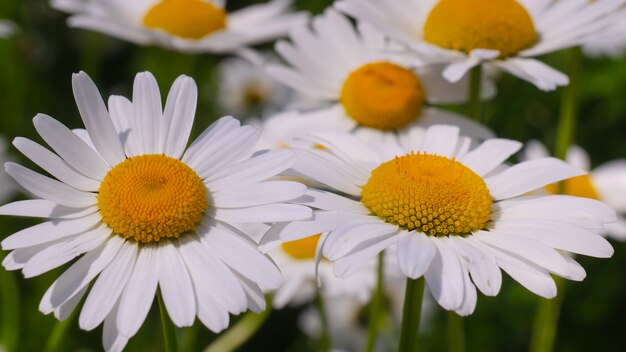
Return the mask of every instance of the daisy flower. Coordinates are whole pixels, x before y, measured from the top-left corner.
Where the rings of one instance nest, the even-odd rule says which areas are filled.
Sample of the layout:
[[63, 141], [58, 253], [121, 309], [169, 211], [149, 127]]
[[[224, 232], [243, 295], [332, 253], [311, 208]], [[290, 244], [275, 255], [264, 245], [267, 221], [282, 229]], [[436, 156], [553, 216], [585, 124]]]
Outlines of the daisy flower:
[[54, 313], [58, 319], [65, 319], [86, 295], [79, 319], [81, 329], [92, 330], [104, 321], [103, 343], [106, 350], [119, 351], [140, 328], [149, 311], [158, 287], [171, 320], [179, 327], [192, 325], [196, 317], [213, 332], [221, 331], [229, 325], [229, 313], [238, 314], [250, 309], [257, 312], [265, 309], [263, 290], [276, 288], [282, 284], [282, 275], [271, 259], [260, 253], [253, 241], [229, 224], [286, 221], [310, 217], [310, 208], [283, 202], [303, 195], [306, 187], [294, 182], [267, 180], [294, 164], [295, 156], [291, 151], [272, 151], [250, 157], [260, 133], [252, 127], [241, 127], [237, 120], [227, 117], [218, 120], [187, 148], [196, 108], [197, 89], [192, 79], [182, 76], [174, 82], [163, 111], [157, 82], [150, 73], [140, 73], [135, 80], [132, 102], [120, 96], [110, 97], [107, 109], [91, 79], [83, 72], [72, 77], [74, 96], [86, 129], [72, 131], [51, 117], [41, 114], [34, 118], [35, 128], [53, 151], [25, 138], [15, 138], [14, 146], [53, 177], [43, 175], [14, 163], [6, 163], [6, 171], [37, 199], [16, 202], [0, 207], [0, 215], [46, 218], [47, 222], [19, 231], [2, 241], [2, 248], [11, 251], [2, 263], [7, 270], [21, 270], [26, 278], [44, 273], [80, 257], [50, 286], [38, 307], [45, 314]]
[[369, 301], [373, 290], [376, 284], [376, 262], [371, 262], [352, 276], [345, 278], [338, 278], [333, 273], [332, 264], [322, 259], [317, 270], [315, 256], [318, 243], [321, 235], [313, 236], [283, 244], [273, 251], [269, 253], [283, 272], [285, 284], [276, 291], [273, 301], [274, 308], [282, 308], [288, 304], [297, 305], [313, 302], [318, 290], [318, 282], [324, 299], [344, 298], [363, 304]]
[[334, 273], [341, 277], [349, 276], [387, 247], [397, 245], [398, 264], [404, 276], [414, 279], [424, 276], [433, 297], [444, 308], [465, 316], [472, 313], [477, 300], [476, 287], [487, 296], [498, 294], [501, 284], [501, 269], [533, 293], [548, 298], [556, 296], [556, 286], [550, 274], [581, 281], [585, 276], [584, 268], [561, 251], [603, 258], [613, 255], [613, 248], [600, 234], [604, 229], [604, 225], [615, 221], [615, 212], [605, 204], [591, 199], [557, 195], [527, 196], [528, 192], [558, 181], [584, 174], [581, 170], [555, 158], [546, 158], [528, 161], [510, 167], [504, 162], [522, 147], [521, 143], [504, 139], [490, 139], [472, 149], [470, 138], [459, 136], [459, 127], [438, 125], [428, 128], [420, 141], [405, 140], [402, 144], [368, 144], [346, 133], [325, 133], [308, 137], [314, 142], [326, 146], [327, 151], [299, 150], [295, 170], [325, 185], [335, 193], [322, 190], [308, 190], [309, 197], [299, 202], [317, 209], [312, 220], [292, 222], [283, 228], [268, 232], [263, 242], [296, 240], [321, 232], [330, 232], [321, 246], [322, 255], [334, 262]]
[[413, 51], [427, 57], [430, 62], [444, 63], [448, 66], [443, 72], [444, 77], [451, 82], [459, 81], [473, 67], [484, 64], [511, 74], [536, 85], [539, 89], [549, 91], [568, 84], [568, 76], [533, 58], [538, 56], [583, 44], [606, 31], [611, 22], [611, 16], [626, 0], [571, 1], [543, 0], [340, 0], [335, 6], [360, 20], [367, 21], [396, 40], [406, 45]]
[[[276, 50], [287, 62], [289, 66], [279, 65], [269, 65], [268, 70], [276, 79], [294, 89], [320, 108], [311, 115], [307, 113], [291, 120], [283, 119], [281, 128], [289, 130], [297, 128], [298, 124], [316, 125], [320, 126], [312, 130], [299, 130], [307, 133], [324, 130], [330, 127], [337, 131], [349, 131], [371, 141], [402, 138], [412, 126], [426, 126], [436, 123], [442, 123], [462, 126], [464, 133], [473, 137], [487, 138], [492, 136], [491, 132], [481, 125], [459, 115], [425, 105], [436, 103], [456, 103], [465, 101], [468, 95], [466, 83], [450, 84], [441, 78], [441, 72], [433, 67], [413, 70], [402, 58], [388, 52], [394, 48], [383, 35], [367, 25], [360, 24], [356, 30], [346, 17], [331, 9], [314, 19], [311, 27], [303, 26], [293, 31], [290, 36], [291, 42], [281, 41], [276, 44]], [[485, 85], [484, 97], [494, 96], [495, 88], [490, 83]]]
[[606, 56], [617, 59], [623, 57], [626, 50], [626, 7], [613, 16], [612, 23], [608, 29], [603, 35], [597, 38], [594, 38], [585, 43], [582, 48], [585, 55], [592, 58], [604, 57]]
[[[615, 160], [601, 165], [591, 170], [591, 162], [588, 154], [582, 147], [573, 145], [567, 150], [566, 162], [590, 173], [565, 180], [565, 186], [564, 193], [572, 196], [583, 197], [600, 200], [614, 209], [619, 214], [626, 214], [626, 159]], [[548, 150], [540, 141], [530, 141], [523, 152], [522, 158], [527, 161], [551, 156]], [[609, 236], [619, 240], [626, 240], [626, 218], [618, 215], [618, 222], [606, 225], [606, 231]], [[546, 190], [553, 195], [557, 193], [557, 185], [549, 185]]]
[[12, 21], [6, 20], [0, 20], [0, 38], [7, 38], [12, 36], [16, 31], [16, 25]]
[[107, 1], [95, 0], [52, 0], [52, 6], [56, 9], [71, 14], [68, 22], [71, 27], [83, 28], [99, 32], [141, 45], [156, 45], [183, 52], [197, 52], [227, 53], [237, 51], [245, 47], [273, 40], [284, 35], [294, 26], [306, 21], [307, 15], [301, 12], [290, 12], [291, 0], [274, 0], [267, 3], [254, 5], [229, 13], [225, 7], [226, 0], [111, 0]]
[[256, 54], [243, 57], [237, 56], [223, 60], [218, 67], [219, 84], [218, 89], [218, 102], [223, 112], [246, 119], [266, 117], [281, 110], [287, 106], [291, 97], [290, 90], [270, 77], [265, 70], [265, 66], [270, 59], [269, 55]]
[[[6, 201], [15, 191], [16, 186], [10, 177], [4, 171], [0, 169], [0, 202]], [[8, 161], [7, 148], [7, 144], [4, 138], [0, 137], [0, 165], [1, 165]]]

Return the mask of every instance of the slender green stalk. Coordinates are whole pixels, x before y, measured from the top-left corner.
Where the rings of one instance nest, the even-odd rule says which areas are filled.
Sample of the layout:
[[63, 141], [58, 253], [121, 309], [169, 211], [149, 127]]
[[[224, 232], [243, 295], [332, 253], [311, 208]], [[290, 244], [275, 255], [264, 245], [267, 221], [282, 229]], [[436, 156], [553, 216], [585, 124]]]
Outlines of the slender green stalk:
[[403, 317], [398, 352], [413, 352], [418, 351], [418, 339], [420, 323], [424, 286], [424, 278], [422, 277], [416, 280], [407, 278], [404, 304], [403, 311]]
[[464, 319], [454, 312], [450, 311], [447, 314], [447, 326], [448, 348], [448, 352], [465, 352], [466, 348], [465, 342]]
[[20, 316], [19, 312], [20, 302], [20, 297], [18, 288], [12, 273], [2, 270], [0, 272], [0, 284], [1, 310], [2, 321], [1, 330], [1, 347], [8, 351], [17, 351], [20, 331]]
[[158, 295], [158, 302], [162, 328], [162, 332], [164, 341], [165, 351], [168, 352], [174, 352], [178, 351], [178, 348], [176, 332], [176, 328], [171, 321], [168, 315], [167, 310], [164, 304], [161, 293], [159, 290]]
[[467, 108], [467, 115], [474, 120], [480, 122], [482, 121], [482, 99], [481, 95], [482, 73], [482, 65], [478, 65], [470, 71], [469, 94], [469, 100]]
[[74, 323], [74, 319], [76, 314], [76, 310], [69, 315], [69, 317], [63, 321], [57, 321], [46, 343], [44, 351], [47, 352], [57, 352], [64, 351], [63, 346], [64, 341], [65, 343], [65, 337], [70, 326]]
[[556, 134], [555, 156], [564, 160], [567, 154], [567, 150], [573, 143], [576, 129], [577, 111], [578, 107], [577, 100], [579, 90], [580, 78], [580, 74], [582, 66], [582, 55], [579, 48], [571, 49], [569, 54], [568, 73], [570, 80], [570, 84], [564, 88], [562, 93], [559, 119]]
[[554, 344], [558, 329], [558, 320], [559, 320], [565, 285], [565, 281], [560, 278], [555, 278], [555, 279], [559, 293], [555, 298], [549, 300], [541, 298], [536, 314], [532, 330], [532, 334], [531, 338], [529, 352], [551, 352], [554, 348]]
[[236, 350], [253, 336], [263, 325], [271, 313], [271, 296], [267, 296], [267, 309], [263, 312], [259, 314], [249, 312], [244, 316], [234, 325], [221, 335], [203, 351], [206, 352], [230, 352]]
[[331, 348], [331, 339], [329, 323], [325, 302], [321, 289], [318, 288], [318, 291], [315, 302], [316, 306], [320, 319], [322, 329], [319, 344], [319, 351], [324, 352], [329, 352]]
[[[565, 87], [562, 94], [559, 120], [556, 133], [555, 156], [561, 159], [565, 160], [568, 148], [574, 143], [574, 135], [575, 137], [578, 103], [577, 102], [582, 64], [583, 57], [579, 48], [574, 48], [569, 51], [568, 73], [570, 80], [569, 86]], [[556, 337], [558, 330], [558, 324], [564, 293], [565, 283], [564, 279], [556, 278], [555, 279], [559, 293], [558, 296], [551, 300], [541, 299], [537, 311], [533, 327], [529, 351], [534, 352], [549, 352], [553, 351]], [[559, 192], [563, 193], [565, 189], [565, 185], [562, 181], [559, 185]]]
[[374, 351], [377, 339], [383, 305], [384, 291], [384, 252], [380, 252], [378, 259], [377, 286], [372, 299], [370, 303], [369, 316], [368, 337], [365, 351], [370, 352]]

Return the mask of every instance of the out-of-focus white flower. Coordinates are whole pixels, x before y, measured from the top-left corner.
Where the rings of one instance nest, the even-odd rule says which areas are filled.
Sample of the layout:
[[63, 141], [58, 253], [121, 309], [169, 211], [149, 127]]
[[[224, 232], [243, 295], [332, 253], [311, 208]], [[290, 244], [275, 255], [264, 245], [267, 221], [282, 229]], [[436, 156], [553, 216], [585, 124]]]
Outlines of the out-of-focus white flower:
[[[566, 160], [569, 164], [590, 172], [589, 174], [575, 177], [565, 181], [564, 193], [568, 195], [596, 199], [602, 201], [614, 209], [619, 215], [616, 223], [606, 224], [606, 232], [608, 236], [620, 240], [626, 240], [626, 200], [626, 159], [614, 160], [591, 169], [591, 162], [589, 156], [585, 150], [579, 146], [574, 145], [568, 149]], [[547, 157], [551, 155], [545, 146], [540, 141], [530, 141], [527, 145], [522, 156], [524, 160], [532, 160]], [[550, 185], [547, 192], [557, 193], [556, 185]]]
[[541, 55], [584, 44], [610, 31], [613, 15], [626, 1], [622, 0], [572, 1], [568, 0], [354, 0], [342, 0], [335, 3], [336, 7], [362, 21], [367, 21], [377, 28], [421, 55], [418, 60], [433, 63], [445, 63], [444, 77], [451, 82], [459, 81], [473, 67], [484, 64], [494, 66], [533, 84], [542, 90], [548, 91], [569, 84], [568, 76], [533, 58]]
[[620, 58], [623, 56], [626, 51], [626, 8], [614, 14], [611, 26], [601, 35], [586, 42], [583, 46], [583, 51], [586, 56], [593, 58], [603, 57]]
[[308, 14], [290, 11], [292, 0], [273, 0], [267, 3], [252, 5], [243, 9], [230, 13], [225, 10], [226, 0], [51, 0], [52, 6], [57, 9], [71, 14], [68, 22], [70, 26], [93, 30], [141, 45], [156, 45], [183, 52], [196, 52], [227, 53], [237, 51], [245, 47], [273, 40], [284, 35], [293, 27], [306, 21]]
[[5, 171], [3, 165], [8, 161], [7, 148], [7, 143], [4, 138], [0, 137], [0, 166], [2, 166], [0, 169], [0, 202], [4, 202], [13, 195], [16, 190], [16, 185], [13, 181]]
[[241, 57], [237, 56], [223, 60], [218, 66], [219, 78], [219, 83], [217, 88], [218, 102], [223, 113], [244, 119], [268, 117], [272, 114], [282, 110], [290, 103], [291, 91], [268, 75], [264, 66], [271, 60], [269, 55], [260, 55]]
[[17, 26], [14, 22], [7, 20], [0, 20], [0, 38], [7, 38], [13, 35], [14, 35], [17, 30]]

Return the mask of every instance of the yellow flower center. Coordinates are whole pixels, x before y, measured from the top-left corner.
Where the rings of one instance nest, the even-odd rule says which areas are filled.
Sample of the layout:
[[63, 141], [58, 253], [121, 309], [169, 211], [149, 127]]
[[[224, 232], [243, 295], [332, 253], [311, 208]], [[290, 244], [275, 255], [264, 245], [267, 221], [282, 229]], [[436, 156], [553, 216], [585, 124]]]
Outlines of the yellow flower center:
[[424, 30], [424, 38], [429, 42], [445, 48], [462, 51], [468, 53], [474, 49], [490, 49], [500, 51], [501, 57], [507, 57], [533, 45], [537, 40], [537, 34], [531, 17], [525, 8], [515, 0], [440, 0], [430, 13], [425, 23]]
[[295, 259], [314, 259], [318, 242], [322, 234], [320, 234], [313, 236], [282, 244], [281, 246], [283, 251], [287, 253], [290, 256]]
[[384, 163], [372, 171], [370, 178], [363, 188], [361, 196], [362, 202], [373, 213], [385, 221], [407, 230], [416, 230], [432, 236], [465, 235], [483, 228], [490, 219], [492, 200], [488, 188], [481, 177], [459, 162], [440, 156], [418, 153], [412, 153]]
[[[599, 196], [596, 190], [591, 181], [590, 175], [583, 175], [571, 178], [564, 181], [564, 185], [563, 194], [572, 196], [589, 198], [599, 200]], [[547, 191], [551, 194], [560, 194], [559, 184], [553, 184], [546, 186]]]
[[162, 0], [150, 9], [144, 17], [143, 22], [145, 27], [153, 29], [161, 29], [173, 35], [188, 39], [200, 39], [214, 32], [224, 29], [226, 26], [226, 12], [220, 8], [207, 1], [201, 0]]
[[127, 239], [131, 239], [143, 243], [157, 242], [163, 239], [176, 238], [194, 229], [201, 220], [208, 205], [206, 197], [206, 188], [201, 178], [189, 167], [180, 161], [163, 155], [142, 155], [125, 160], [109, 171], [102, 182], [97, 196], [99, 209], [104, 222], [117, 234]]
[[378, 62], [365, 65], [351, 73], [345, 81], [342, 88], [340, 100], [347, 114], [361, 125], [382, 130], [391, 130], [403, 127], [419, 116], [424, 100], [424, 92], [420, 80], [412, 71], [388, 62]]

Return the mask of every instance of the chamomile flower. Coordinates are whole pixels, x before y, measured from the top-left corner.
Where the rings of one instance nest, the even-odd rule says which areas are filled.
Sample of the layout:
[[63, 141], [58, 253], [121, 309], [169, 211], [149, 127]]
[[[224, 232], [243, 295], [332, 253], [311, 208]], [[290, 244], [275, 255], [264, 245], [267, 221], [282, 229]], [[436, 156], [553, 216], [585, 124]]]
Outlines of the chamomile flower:
[[[590, 173], [565, 180], [564, 194], [595, 199], [602, 201], [614, 209], [619, 214], [626, 214], [626, 160], [622, 159], [613, 161], [603, 164], [592, 170], [589, 156], [585, 150], [578, 146], [571, 146], [567, 152], [566, 162], [581, 169], [588, 171]], [[523, 154], [524, 160], [531, 160], [548, 157], [550, 153], [542, 143], [537, 141], [532, 141], [527, 144]], [[626, 218], [618, 215], [618, 221], [606, 226], [607, 235], [620, 240], [626, 240]], [[556, 185], [549, 185], [547, 191], [554, 194], [558, 191]]]
[[340, 0], [335, 6], [362, 21], [366, 21], [398, 41], [407, 45], [413, 51], [422, 55], [419, 59], [448, 64], [442, 75], [451, 82], [459, 81], [473, 67], [484, 64], [509, 73], [532, 83], [540, 89], [548, 91], [568, 84], [570, 79], [566, 75], [533, 58], [538, 56], [583, 44], [605, 32], [611, 23], [611, 16], [626, 0], [571, 1], [561, 0]]
[[267, 117], [281, 110], [287, 106], [291, 97], [290, 90], [270, 77], [265, 70], [265, 66], [270, 59], [268, 55], [255, 54], [244, 57], [237, 56], [223, 60], [219, 65], [218, 70], [219, 81], [218, 90], [218, 102], [223, 112], [246, 119]]
[[15, 33], [16, 29], [16, 25], [12, 21], [6, 20], [0, 20], [0, 38], [7, 38], [11, 36]]
[[[16, 186], [11, 178], [3, 171], [5, 170], [0, 170], [0, 202], [6, 201], [10, 196], [14, 194]], [[8, 161], [7, 150], [7, 144], [4, 138], [0, 137], [0, 165], [2, 165]]]
[[156, 45], [183, 52], [196, 52], [227, 53], [237, 51], [245, 47], [273, 40], [286, 34], [293, 26], [305, 22], [307, 17], [303, 12], [290, 12], [291, 0], [273, 0], [267, 3], [254, 5], [229, 13], [225, 7], [226, 0], [112, 0], [108, 1], [92, 0], [52, 0], [52, 7], [71, 14], [68, 22], [70, 26], [96, 31], [141, 45]]
[[333, 193], [323, 190], [308, 190], [309, 198], [300, 202], [317, 209], [313, 219], [292, 222], [283, 228], [268, 232], [263, 242], [296, 240], [321, 232], [330, 232], [321, 246], [321, 253], [334, 263], [334, 273], [341, 277], [349, 276], [387, 247], [397, 245], [398, 266], [406, 277], [414, 279], [424, 276], [432, 295], [443, 308], [465, 315], [473, 313], [477, 298], [476, 287], [486, 295], [497, 295], [501, 285], [501, 269], [533, 293], [549, 298], [556, 296], [556, 286], [550, 274], [581, 281], [585, 276], [585, 269], [561, 251], [605, 258], [613, 255], [613, 248], [600, 234], [604, 229], [604, 225], [615, 221], [615, 212], [605, 204], [591, 199], [557, 195], [527, 196], [528, 192], [558, 181], [584, 174], [581, 170], [555, 158], [531, 160], [510, 167], [503, 163], [523, 146], [520, 142], [502, 139], [490, 139], [472, 149], [470, 138], [459, 136], [458, 126], [430, 126], [420, 141], [405, 140], [402, 144], [368, 144], [348, 134], [329, 133], [310, 136], [311, 141], [327, 147], [324, 151], [298, 150], [299, 162], [293, 167], [296, 171], [326, 185]]
[[285, 284], [276, 291], [273, 301], [274, 308], [281, 308], [288, 304], [297, 305], [313, 302], [318, 290], [318, 283], [325, 300], [342, 297], [363, 304], [369, 300], [376, 283], [376, 262], [371, 262], [352, 276], [345, 278], [339, 278], [334, 275], [331, 263], [324, 260], [320, 262], [319, 266], [316, 271], [316, 250], [321, 234], [283, 244], [269, 254], [281, 269], [285, 279]]
[[38, 307], [45, 314], [54, 313], [59, 320], [66, 318], [86, 294], [79, 320], [81, 329], [92, 330], [104, 321], [103, 343], [106, 350], [121, 350], [129, 339], [139, 330], [149, 311], [158, 287], [171, 320], [178, 326], [190, 326], [197, 316], [202, 323], [216, 333], [229, 325], [229, 313], [238, 314], [250, 309], [257, 312], [265, 309], [263, 290], [276, 288], [282, 284], [282, 275], [270, 258], [260, 253], [255, 244], [229, 224], [286, 221], [310, 217], [308, 207], [283, 202], [302, 195], [306, 187], [295, 182], [267, 180], [289, 167], [296, 160], [292, 151], [272, 151], [250, 157], [260, 133], [252, 127], [241, 127], [237, 120], [227, 117], [218, 120], [187, 148], [195, 113], [197, 90], [192, 79], [182, 76], [173, 84], [163, 111], [158, 85], [150, 73], [139, 74], [135, 81], [132, 102], [116, 95], [110, 98], [108, 111], [91, 79], [84, 72], [73, 76], [74, 95], [86, 129], [73, 132], [51, 117], [39, 114], [34, 120], [35, 128], [53, 151], [25, 138], [16, 138], [14, 146], [53, 177], [46, 176], [14, 163], [6, 164], [7, 173], [38, 199], [16, 202], [0, 207], [0, 214], [44, 218], [46, 222], [15, 233], [2, 242], [3, 249], [11, 251], [2, 264], [9, 270], [21, 270], [27, 278], [39, 275], [80, 257], [51, 285]]
[[[293, 31], [290, 36], [291, 42], [281, 41], [276, 44], [276, 50], [287, 62], [289, 66], [271, 65], [267, 69], [276, 79], [296, 90], [320, 109], [292, 119], [282, 118], [280, 129], [293, 130], [302, 124], [317, 126], [307, 130], [300, 128], [301, 134], [324, 130], [331, 126], [335, 131], [349, 131], [367, 140], [378, 141], [401, 138], [413, 126], [425, 126], [442, 123], [462, 126], [464, 133], [473, 137], [486, 138], [492, 136], [491, 132], [481, 125], [459, 115], [426, 105], [426, 103], [462, 103], [467, 97], [467, 83], [450, 84], [441, 78], [441, 72], [433, 67], [413, 70], [402, 58], [387, 52], [395, 48], [382, 34], [367, 25], [360, 24], [356, 30], [346, 17], [331, 9], [314, 19], [311, 27], [303, 26]], [[493, 96], [495, 90], [492, 84], [485, 84], [484, 97]]]
[[613, 16], [612, 23], [609, 27], [600, 37], [594, 38], [584, 43], [582, 48], [585, 55], [592, 58], [604, 57], [619, 58], [623, 57], [626, 50], [626, 7]]

